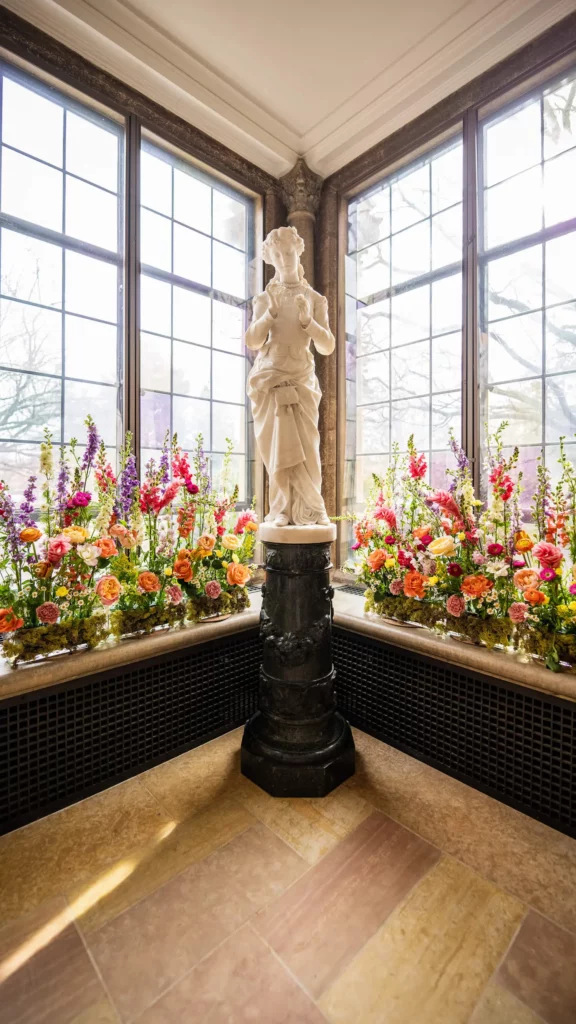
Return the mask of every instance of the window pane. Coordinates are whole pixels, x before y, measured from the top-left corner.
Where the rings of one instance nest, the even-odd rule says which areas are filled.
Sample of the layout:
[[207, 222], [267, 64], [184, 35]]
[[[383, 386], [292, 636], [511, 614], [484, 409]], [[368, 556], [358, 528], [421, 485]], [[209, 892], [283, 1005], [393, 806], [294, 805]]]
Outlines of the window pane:
[[462, 147], [457, 145], [435, 158], [431, 163], [432, 189], [432, 214], [462, 201], [463, 177], [463, 164]]
[[0, 439], [16, 438], [28, 441], [33, 440], [42, 440], [45, 427], [53, 431], [55, 439], [60, 440], [61, 385], [59, 378], [9, 371], [0, 371]]
[[206, 234], [211, 234], [211, 188], [190, 174], [179, 169], [174, 169], [174, 215], [175, 219]]
[[565, 372], [576, 369], [576, 303], [552, 307], [546, 314], [546, 373], [552, 373]]
[[576, 193], [574, 187], [574, 182], [576, 178], [576, 150], [572, 150], [546, 163], [544, 169], [544, 187], [545, 221], [547, 226], [576, 217]]
[[119, 284], [117, 267], [112, 264], [68, 250], [66, 254], [66, 277], [65, 302], [67, 311], [98, 319], [116, 322], [117, 318]]
[[351, 249], [360, 249], [373, 244], [388, 236], [390, 232], [390, 187], [385, 187], [372, 194], [357, 205], [356, 212], [356, 237], [351, 244]]
[[359, 311], [357, 325], [355, 320], [353, 325], [350, 325], [350, 333], [356, 334], [358, 330], [358, 355], [364, 355], [387, 348], [390, 343], [390, 300], [382, 300], [377, 303], [363, 308]]
[[63, 144], [63, 110], [61, 106], [34, 91], [4, 76], [3, 81], [2, 136], [4, 143], [62, 168]]
[[392, 285], [396, 285], [430, 272], [430, 221], [424, 221], [393, 236], [391, 240], [392, 254]]
[[240, 307], [214, 300], [212, 304], [213, 334], [212, 343], [214, 348], [220, 349], [239, 354], [244, 354], [244, 310]]
[[214, 288], [241, 298], [246, 298], [246, 262], [244, 254], [228, 246], [215, 241], [213, 245], [213, 259], [214, 263], [213, 278], [213, 284]]
[[26, 221], [31, 222], [58, 232], [62, 231], [62, 172], [4, 147], [2, 151], [2, 211]]
[[575, 81], [571, 80], [560, 85], [545, 93], [543, 103], [544, 125], [544, 157], [547, 159], [574, 146], [576, 142], [576, 107], [575, 103], [576, 87]]
[[[247, 501], [246, 486], [246, 461], [244, 456], [240, 455], [232, 455], [230, 462], [229, 473], [226, 481], [228, 493], [231, 493], [234, 487], [238, 485], [239, 490], [238, 501]], [[213, 479], [217, 488], [223, 487], [223, 455], [219, 454], [214, 454], [211, 458], [211, 466]], [[251, 499], [252, 495], [247, 496]]]
[[213, 231], [214, 237], [243, 250], [246, 248], [246, 208], [244, 204], [225, 194], [216, 189], [213, 192]]
[[519, 380], [542, 372], [542, 313], [535, 313], [500, 321], [490, 326], [488, 345], [488, 380], [493, 381]]
[[431, 419], [431, 449], [444, 449], [448, 448], [450, 431], [457, 437], [461, 434], [461, 390], [448, 394], [436, 395], [432, 397]]
[[[118, 379], [117, 361], [118, 357], [118, 331], [116, 326], [99, 322], [81, 317], [66, 315], [65, 320], [66, 376], [116, 385]], [[97, 352], [97, 359], [93, 357]]]
[[485, 205], [486, 227], [486, 246], [491, 248], [516, 238], [526, 236], [538, 231], [542, 228], [543, 217], [542, 202], [542, 170], [538, 166], [498, 185], [494, 186], [486, 192]]
[[141, 260], [143, 264], [169, 272], [172, 270], [172, 233], [171, 222], [164, 217], [142, 208], [140, 223], [140, 244]]
[[433, 217], [432, 222], [432, 269], [435, 270], [453, 263], [460, 262], [462, 258], [462, 208], [460, 204]]
[[0, 303], [0, 365], [20, 369], [58, 375], [61, 371], [62, 359], [62, 315], [58, 312], [19, 302], [2, 299]]
[[539, 163], [541, 154], [540, 128], [540, 100], [535, 100], [511, 115], [486, 126], [485, 135], [486, 185], [491, 185]]
[[427, 394], [430, 388], [430, 344], [428, 340], [414, 344], [393, 349], [391, 356], [391, 391], [394, 398], [406, 397]]
[[1, 260], [2, 292], [5, 296], [17, 298], [57, 308], [62, 305], [62, 251], [60, 247], [2, 228], [1, 235]]
[[190, 449], [194, 447], [196, 438], [199, 433], [203, 435], [205, 449], [210, 445], [210, 402], [203, 400], [174, 396], [173, 401], [173, 429], [178, 435], [179, 441], [183, 448]]
[[246, 382], [246, 363], [245, 359], [214, 351], [213, 356], [213, 390], [212, 395], [215, 400], [245, 404]]
[[66, 170], [113, 192], [118, 192], [118, 138], [117, 134], [72, 111], [66, 111]]
[[210, 322], [211, 310], [209, 297], [174, 285], [173, 292], [173, 329], [174, 337], [201, 345], [210, 346]]
[[101, 189], [66, 175], [66, 234], [107, 250], [116, 252], [118, 248], [118, 214], [116, 197]]
[[389, 448], [389, 430], [390, 426], [389, 403], [373, 405], [358, 408], [357, 415], [356, 451], [360, 455], [381, 452], [387, 452]]
[[430, 172], [429, 163], [413, 171], [404, 175], [392, 184], [391, 199], [392, 232], [395, 233], [425, 218], [430, 216]]
[[8, 442], [0, 442], [0, 478], [7, 483], [13, 498], [17, 502], [21, 501], [31, 475], [36, 475], [38, 471], [39, 444], [12, 441]]
[[210, 365], [211, 355], [209, 349], [184, 342], [174, 341], [173, 348], [173, 376], [172, 389], [174, 393], [209, 399], [211, 395], [210, 378]]
[[359, 298], [365, 298], [390, 288], [390, 240], [369, 247], [358, 254], [357, 266], [358, 270], [357, 285], [357, 294]]
[[437, 335], [462, 329], [462, 277], [459, 273], [432, 283], [431, 290], [432, 314], [432, 334]]
[[200, 284], [210, 285], [210, 239], [179, 224], [174, 224], [174, 274]]
[[141, 150], [141, 180], [140, 184], [141, 192], [140, 199], [143, 206], [150, 208], [168, 216], [172, 215], [172, 165], [167, 161], [149, 153], [145, 148]]
[[141, 388], [170, 392], [171, 370], [171, 339], [159, 336], [141, 332], [140, 342], [141, 348]]
[[391, 431], [392, 441], [399, 445], [401, 451], [406, 451], [408, 440], [412, 433], [414, 436], [414, 442], [418, 448], [426, 450], [429, 448], [429, 420], [430, 410], [428, 397], [426, 397], [391, 402]]
[[441, 336], [434, 339], [432, 345], [432, 392], [441, 392], [459, 388], [461, 384], [462, 366], [462, 337], [460, 332]]
[[574, 271], [576, 264], [576, 234], [572, 233], [547, 242], [544, 247], [545, 253], [546, 279], [546, 304], [550, 305], [566, 301], [576, 297], [576, 275]]
[[430, 286], [426, 285], [392, 297], [391, 304], [391, 342], [393, 347], [429, 337], [430, 328]]
[[73, 436], [79, 439], [85, 438], [85, 428], [84, 423], [88, 410], [96, 422], [101, 437], [107, 445], [114, 446], [116, 442], [118, 426], [117, 421], [117, 389], [110, 386], [66, 380], [65, 385], [65, 440], [69, 441]]
[[142, 275], [140, 290], [141, 314], [141, 329], [170, 336], [171, 330], [171, 285], [146, 275]]
[[560, 436], [566, 436], [571, 439], [576, 431], [576, 373], [564, 373], [559, 375], [548, 377], [546, 381], [546, 442], [557, 442]]
[[487, 315], [490, 321], [541, 307], [543, 302], [542, 289], [542, 246], [538, 245], [503, 258], [489, 262], [487, 269]]
[[488, 426], [491, 433], [505, 420], [509, 423], [503, 436], [504, 444], [538, 444], [542, 436], [542, 383], [540, 379], [513, 383], [491, 385], [487, 388], [488, 408]]
[[[141, 391], [141, 444], [143, 448], [156, 448], [161, 449], [166, 432], [170, 427], [170, 395], [151, 391]], [[177, 429], [175, 424], [173, 430]]]
[[225, 451], [227, 437], [233, 442], [235, 452], [243, 452], [245, 448], [245, 408], [240, 406], [217, 403], [213, 405], [213, 425], [212, 448], [216, 451]]
[[385, 401], [389, 396], [389, 362], [390, 358], [388, 352], [381, 352], [375, 355], [362, 357], [357, 363], [357, 401], [359, 405]]

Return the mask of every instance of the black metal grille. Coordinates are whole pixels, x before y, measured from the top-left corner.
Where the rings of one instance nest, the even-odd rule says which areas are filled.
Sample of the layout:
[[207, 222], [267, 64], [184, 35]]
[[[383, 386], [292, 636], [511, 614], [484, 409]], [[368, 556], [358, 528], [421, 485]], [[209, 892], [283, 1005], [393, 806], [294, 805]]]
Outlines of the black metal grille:
[[576, 835], [576, 704], [487, 677], [480, 676], [445, 663], [393, 647], [338, 627], [334, 635], [334, 658], [337, 669], [338, 704], [352, 724], [426, 762], [570, 834]]
[[131, 665], [112, 674], [103, 674], [0, 702], [0, 834], [110, 785], [243, 724], [256, 709], [260, 650], [257, 629], [194, 647], [169, 657], [165, 656]]
[[363, 596], [366, 591], [366, 587], [364, 586], [353, 584], [345, 584], [343, 585], [338, 585], [336, 589], [340, 592], [353, 594], [359, 596]]

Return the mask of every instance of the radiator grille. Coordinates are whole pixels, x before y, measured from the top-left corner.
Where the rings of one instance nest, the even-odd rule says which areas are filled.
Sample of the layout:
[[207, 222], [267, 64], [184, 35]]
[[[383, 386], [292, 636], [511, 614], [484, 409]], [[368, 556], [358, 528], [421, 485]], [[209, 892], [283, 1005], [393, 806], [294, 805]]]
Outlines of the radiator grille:
[[338, 671], [338, 704], [352, 724], [403, 750], [564, 830], [576, 834], [575, 780], [576, 754], [576, 704], [461, 670], [457, 667], [395, 648], [343, 629], [334, 630], [334, 656]]
[[131, 665], [125, 669], [0, 702], [0, 831], [8, 830], [129, 776], [244, 723], [256, 708], [260, 651], [257, 629], [236, 636], [192, 647], [183, 652]]

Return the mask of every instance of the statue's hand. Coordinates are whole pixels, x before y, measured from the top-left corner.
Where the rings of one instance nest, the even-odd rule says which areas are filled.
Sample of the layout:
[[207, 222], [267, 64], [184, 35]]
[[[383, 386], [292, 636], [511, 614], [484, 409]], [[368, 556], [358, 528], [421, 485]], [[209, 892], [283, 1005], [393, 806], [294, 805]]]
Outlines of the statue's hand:
[[268, 306], [267, 313], [275, 320], [279, 311], [279, 307], [276, 295], [270, 292], [266, 292], [268, 299]]
[[307, 298], [303, 295], [298, 295], [295, 300], [299, 311], [299, 318], [300, 324], [304, 327], [308, 327], [312, 317], [310, 304]]

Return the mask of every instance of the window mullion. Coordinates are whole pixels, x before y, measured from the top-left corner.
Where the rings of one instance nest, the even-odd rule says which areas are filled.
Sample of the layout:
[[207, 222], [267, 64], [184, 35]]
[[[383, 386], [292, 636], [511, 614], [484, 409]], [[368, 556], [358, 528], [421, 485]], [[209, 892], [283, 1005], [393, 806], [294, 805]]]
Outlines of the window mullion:
[[139, 262], [140, 236], [140, 143], [141, 131], [139, 119], [134, 115], [129, 115], [126, 120], [126, 150], [125, 173], [126, 198], [125, 207], [125, 246], [124, 355], [123, 397], [124, 405], [124, 430], [133, 432], [133, 447], [139, 471], [140, 465], [140, 285]]
[[478, 214], [477, 181], [478, 118], [476, 109], [470, 109], [465, 113], [463, 125], [463, 157], [464, 161], [463, 192], [463, 341], [462, 365], [463, 371], [462, 396], [462, 444], [470, 460], [475, 488], [478, 492], [480, 481], [480, 432], [479, 427], [480, 407], [478, 384], [479, 377], [478, 372]]

